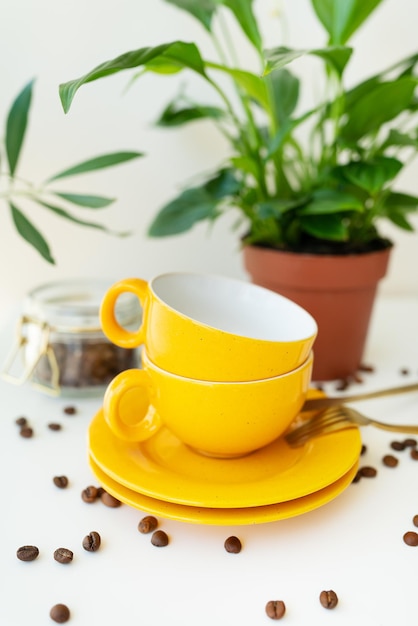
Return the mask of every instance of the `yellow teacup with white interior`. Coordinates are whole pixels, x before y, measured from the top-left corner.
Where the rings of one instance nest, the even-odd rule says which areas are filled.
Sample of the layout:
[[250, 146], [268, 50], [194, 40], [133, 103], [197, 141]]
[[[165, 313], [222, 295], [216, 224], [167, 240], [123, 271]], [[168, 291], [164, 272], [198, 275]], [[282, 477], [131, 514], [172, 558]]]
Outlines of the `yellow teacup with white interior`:
[[313, 360], [312, 352], [300, 367], [288, 373], [272, 378], [241, 382], [211, 382], [182, 377], [157, 367], [149, 358], [144, 349], [142, 355], [143, 369], [126, 370], [116, 376], [109, 385], [104, 396], [103, 411], [105, 420], [114, 434], [123, 440], [141, 442], [151, 437], [162, 427], [166, 427], [184, 443], [205, 454], [218, 457], [236, 457], [245, 455], [272, 442], [284, 432], [302, 408], [310, 384]]
[[[308, 312], [292, 301], [272, 291], [248, 282], [210, 274], [172, 273], [160, 275], [148, 282], [138, 278], [125, 279], [113, 284], [103, 297], [100, 317], [104, 333], [114, 344], [126, 348], [133, 348], [143, 344], [151, 361], [159, 367], [180, 376], [211, 381], [247, 381], [274, 377], [298, 368], [308, 357], [317, 334], [317, 324]], [[142, 324], [135, 332], [124, 329], [117, 321], [115, 311], [117, 299], [126, 291], [138, 296], [143, 309]]]

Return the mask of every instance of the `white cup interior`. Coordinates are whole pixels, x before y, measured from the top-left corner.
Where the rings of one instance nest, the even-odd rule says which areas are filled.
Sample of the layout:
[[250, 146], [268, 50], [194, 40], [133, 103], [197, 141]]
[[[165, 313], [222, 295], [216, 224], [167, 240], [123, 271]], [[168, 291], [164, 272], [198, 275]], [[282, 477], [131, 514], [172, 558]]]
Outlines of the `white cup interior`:
[[314, 336], [317, 332], [317, 325], [314, 319], [306, 310], [287, 298], [267, 289], [248, 282], [215, 275], [186, 273], [162, 274], [151, 281], [151, 288], [156, 296], [169, 307], [182, 315], [212, 328], [240, 336], [269, 341], [296, 341]]

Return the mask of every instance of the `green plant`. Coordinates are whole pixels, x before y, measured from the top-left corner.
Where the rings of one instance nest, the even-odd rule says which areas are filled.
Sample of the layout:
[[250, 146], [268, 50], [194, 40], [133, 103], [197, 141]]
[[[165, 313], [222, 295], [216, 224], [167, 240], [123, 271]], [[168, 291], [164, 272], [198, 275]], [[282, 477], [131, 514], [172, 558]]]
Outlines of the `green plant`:
[[139, 152], [119, 152], [106, 154], [84, 161], [53, 175], [38, 186], [18, 175], [18, 164], [26, 134], [33, 93], [34, 82], [32, 79], [20, 92], [13, 102], [7, 115], [4, 142], [0, 144], [0, 199], [8, 204], [14, 225], [20, 236], [35, 248], [44, 259], [50, 263], [54, 263], [49, 244], [38, 229], [19, 207], [19, 202], [29, 200], [60, 217], [82, 226], [90, 227], [114, 234], [123, 235], [127, 233], [114, 233], [100, 224], [82, 219], [72, 214], [66, 209], [66, 205], [75, 205], [80, 208], [96, 210], [108, 207], [115, 199], [97, 195], [75, 193], [54, 189], [55, 181], [119, 164], [141, 156]]
[[[282, 47], [264, 49], [261, 31], [250, 0], [165, 0], [195, 17], [213, 41], [218, 60], [205, 59], [195, 43], [175, 41], [128, 52], [96, 67], [80, 78], [60, 85], [60, 95], [64, 111], [68, 111], [77, 90], [86, 83], [132, 68], [141, 68], [135, 79], [150, 71], [165, 76], [189, 69], [213, 89], [217, 102], [201, 103], [190, 100], [182, 92], [168, 104], [157, 121], [159, 126], [173, 128], [203, 119], [210, 119], [230, 142], [231, 156], [198, 185], [192, 185], [160, 210], [149, 229], [150, 236], [166, 236], [186, 231], [201, 220], [214, 220], [229, 210], [238, 208], [246, 224], [245, 243], [297, 250], [359, 250], [372, 246], [391, 245], [378, 233], [377, 224], [383, 217], [405, 230], [413, 230], [407, 214], [418, 209], [418, 198], [392, 189], [398, 175], [416, 154], [418, 146], [416, 89], [418, 53], [403, 59], [377, 74], [349, 88], [345, 86], [346, 69], [354, 49], [347, 44], [351, 37], [375, 11], [383, 0], [307, 0], [328, 35], [328, 44], [319, 49], [299, 50]], [[309, 110], [299, 112], [300, 79], [288, 67], [305, 54], [317, 58], [323, 71], [318, 83], [323, 87], [321, 100]], [[228, 34], [228, 19], [234, 19], [255, 52], [259, 67], [252, 71], [238, 67], [239, 53], [233, 51], [234, 38]], [[235, 91], [230, 92], [223, 86], [226, 75]]]

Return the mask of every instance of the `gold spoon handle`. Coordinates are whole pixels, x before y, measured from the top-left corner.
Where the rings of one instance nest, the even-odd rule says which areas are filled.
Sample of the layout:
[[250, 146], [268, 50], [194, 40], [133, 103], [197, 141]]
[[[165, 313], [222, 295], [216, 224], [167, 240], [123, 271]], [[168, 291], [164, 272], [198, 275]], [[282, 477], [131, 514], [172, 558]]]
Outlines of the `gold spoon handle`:
[[308, 399], [305, 403], [302, 410], [305, 411], [313, 410], [330, 406], [337, 405], [362, 400], [373, 399], [393, 395], [401, 394], [414, 391], [418, 391], [418, 383], [413, 384], [393, 387], [376, 391], [337, 397], [328, 397]]

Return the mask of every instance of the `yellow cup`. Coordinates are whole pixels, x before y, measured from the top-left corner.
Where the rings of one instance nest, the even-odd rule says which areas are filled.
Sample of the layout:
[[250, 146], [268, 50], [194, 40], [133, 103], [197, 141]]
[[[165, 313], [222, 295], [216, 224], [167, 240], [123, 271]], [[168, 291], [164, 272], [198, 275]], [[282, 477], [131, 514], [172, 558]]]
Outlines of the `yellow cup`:
[[268, 379], [242, 382], [211, 382], [182, 377], [163, 370], [152, 363], [144, 350], [142, 354], [143, 369], [126, 370], [116, 376], [109, 385], [104, 396], [103, 409], [105, 420], [115, 435], [123, 440], [140, 442], [152, 437], [162, 426], [166, 427], [184, 443], [205, 454], [218, 457], [236, 457], [245, 455], [270, 443], [283, 433], [302, 408], [310, 384], [313, 359], [312, 352], [300, 367], [286, 374]]
[[[274, 377], [298, 368], [308, 357], [317, 334], [316, 322], [309, 313], [292, 301], [272, 291], [248, 282], [207, 274], [174, 273], [157, 276], [149, 282], [136, 278], [122, 280], [112, 285], [103, 298], [100, 315], [103, 332], [114, 344], [126, 348], [132, 348], [144, 344], [150, 359], [160, 368], [185, 377], [211, 381], [248, 381]], [[115, 308], [117, 300], [126, 291], [138, 296], [143, 309], [142, 325], [132, 332], [123, 328], [116, 319]]]

